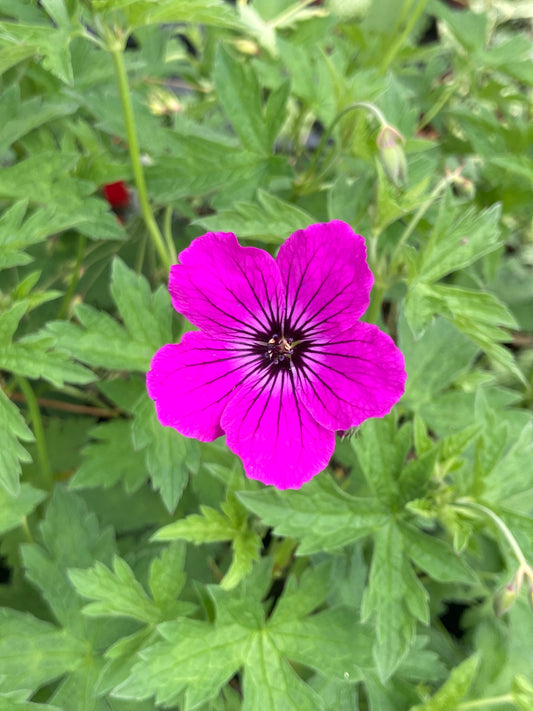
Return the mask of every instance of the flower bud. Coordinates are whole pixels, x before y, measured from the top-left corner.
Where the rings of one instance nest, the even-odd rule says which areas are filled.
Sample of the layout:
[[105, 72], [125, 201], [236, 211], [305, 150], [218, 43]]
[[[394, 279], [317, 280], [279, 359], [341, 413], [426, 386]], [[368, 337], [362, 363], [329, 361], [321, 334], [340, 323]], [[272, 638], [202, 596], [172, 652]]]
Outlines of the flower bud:
[[496, 594], [493, 605], [495, 614], [499, 617], [509, 611], [513, 606], [517, 598], [517, 590], [516, 581], [514, 580]]
[[233, 44], [239, 52], [246, 55], [255, 56], [259, 54], [259, 48], [258, 44], [254, 41], [249, 39], [241, 38], [233, 40]]
[[405, 140], [401, 133], [389, 124], [385, 124], [381, 129], [377, 138], [377, 145], [380, 152], [380, 157], [386, 173], [391, 182], [397, 187], [402, 187], [406, 185], [407, 181], [407, 164], [403, 144], [405, 144]]
[[453, 182], [453, 186], [455, 191], [459, 196], [464, 197], [468, 199], [473, 199], [475, 196], [475, 187], [474, 183], [470, 180], [462, 176], [458, 176]]
[[182, 112], [183, 108], [180, 102], [172, 92], [163, 88], [157, 88], [150, 93], [149, 100], [149, 105], [151, 112], [155, 115], [163, 115]]

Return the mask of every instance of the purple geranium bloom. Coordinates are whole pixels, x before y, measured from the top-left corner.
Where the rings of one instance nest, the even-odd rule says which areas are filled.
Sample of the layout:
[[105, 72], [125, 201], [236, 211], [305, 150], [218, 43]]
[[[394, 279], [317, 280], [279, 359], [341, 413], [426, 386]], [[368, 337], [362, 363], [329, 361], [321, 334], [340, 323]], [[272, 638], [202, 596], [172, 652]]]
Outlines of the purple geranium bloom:
[[368, 307], [373, 276], [366, 262], [365, 240], [340, 220], [310, 226], [291, 235], [281, 247], [276, 259], [264, 250], [241, 246], [233, 233], [210, 233], [198, 238], [179, 255], [179, 264], [171, 268], [169, 288], [174, 307], [201, 330], [185, 333], [180, 343], [166, 345], [155, 354], [147, 380], [149, 396], [155, 401], [159, 421], [185, 435], [207, 442], [225, 434], [228, 447], [242, 459], [247, 476], [282, 489], [299, 487], [326, 467], [335, 447], [335, 432], [359, 425], [368, 418], [385, 416], [403, 394], [406, 378], [403, 356], [390, 337], [373, 325], [357, 321]]

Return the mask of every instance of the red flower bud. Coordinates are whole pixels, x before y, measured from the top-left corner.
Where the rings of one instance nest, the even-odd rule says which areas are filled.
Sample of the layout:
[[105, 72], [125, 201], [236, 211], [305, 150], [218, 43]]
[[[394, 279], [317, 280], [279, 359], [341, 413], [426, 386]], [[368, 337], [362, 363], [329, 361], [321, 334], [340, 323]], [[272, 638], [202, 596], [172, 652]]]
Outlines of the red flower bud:
[[126, 184], [122, 180], [105, 185], [103, 188], [103, 195], [110, 205], [115, 210], [124, 210], [130, 205], [130, 193]]

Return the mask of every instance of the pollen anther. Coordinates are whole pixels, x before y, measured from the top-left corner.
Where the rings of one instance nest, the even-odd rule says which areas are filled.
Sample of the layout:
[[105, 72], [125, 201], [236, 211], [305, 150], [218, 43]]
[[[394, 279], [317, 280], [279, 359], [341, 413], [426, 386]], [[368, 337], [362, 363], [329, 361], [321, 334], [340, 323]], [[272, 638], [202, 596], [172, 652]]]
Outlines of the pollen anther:
[[269, 360], [271, 363], [276, 364], [284, 361], [286, 358], [290, 359], [294, 353], [294, 349], [292, 345], [293, 341], [293, 338], [286, 338], [275, 333], [266, 343], [267, 349], [265, 352], [265, 358]]

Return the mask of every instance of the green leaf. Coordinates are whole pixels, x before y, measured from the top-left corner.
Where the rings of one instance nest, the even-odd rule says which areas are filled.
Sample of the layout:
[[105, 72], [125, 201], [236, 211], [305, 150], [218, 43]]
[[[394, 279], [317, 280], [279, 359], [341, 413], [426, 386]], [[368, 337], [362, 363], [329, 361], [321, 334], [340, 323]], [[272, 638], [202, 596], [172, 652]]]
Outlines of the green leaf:
[[152, 294], [145, 278], [126, 267], [117, 257], [113, 264], [111, 290], [124, 324], [125, 329], [107, 313], [81, 303], [75, 309], [75, 313], [80, 322], [81, 326], [61, 321], [47, 323], [47, 330], [53, 335], [58, 348], [64, 349], [77, 359], [94, 366], [102, 366], [111, 369], [147, 371], [153, 355], [159, 347], [172, 340], [171, 327], [172, 311], [167, 289], [162, 287]]
[[135, 341], [151, 347], [154, 351], [161, 346], [171, 340], [171, 319], [172, 313], [168, 291], [164, 288], [159, 288], [153, 295], [145, 278], [126, 266], [118, 257], [113, 260], [111, 283], [111, 292], [125, 326], [131, 337]]
[[[406, 403], [417, 408], [429, 401], [439, 392], [445, 389], [462, 373], [470, 367], [478, 351], [477, 347], [473, 344], [451, 324], [443, 319], [437, 319], [419, 339], [414, 338], [404, 318], [400, 318], [399, 327], [399, 344], [405, 358], [408, 376], [404, 398]], [[444, 351], [447, 357], [441, 357]]]
[[375, 223], [375, 228], [380, 232], [403, 216], [415, 210], [427, 200], [426, 192], [430, 178], [426, 174], [422, 180], [409, 189], [401, 193], [397, 189], [386, 175], [384, 170], [380, 162], [376, 162], [376, 168], [378, 176], [378, 182], [376, 208]]
[[253, 152], [264, 154], [269, 150], [269, 132], [262, 115], [261, 90], [256, 76], [252, 66], [236, 59], [220, 44], [215, 58], [214, 79], [217, 95], [227, 117], [232, 124], [244, 147]]
[[75, 307], [74, 312], [81, 325], [60, 321], [52, 321], [47, 324], [47, 329], [54, 337], [58, 346], [66, 351], [70, 351], [74, 358], [94, 366], [117, 370], [125, 370], [146, 372], [154, 352], [150, 346], [141, 342], [136, 342], [117, 321], [108, 314], [85, 304], [79, 304]]
[[172, 605], [184, 587], [186, 580], [186, 575], [184, 571], [186, 547], [184, 543], [178, 542], [170, 545], [162, 551], [161, 555], [153, 560], [150, 567], [149, 582], [150, 591], [155, 601], [162, 609]]
[[199, 464], [199, 456], [197, 444], [194, 440], [186, 438], [170, 427], [163, 427], [157, 419], [154, 404], [147, 395], [143, 395], [139, 400], [134, 408], [135, 418], [132, 425], [133, 440], [135, 450], [144, 452], [146, 466], [151, 476], [153, 487], [161, 492], [161, 496], [165, 505], [170, 512], [174, 510], [181, 496], [189, 478], [189, 473], [197, 471]]
[[[243, 690], [246, 701], [246, 707], [252, 711], [299, 711], [303, 709], [311, 711], [322, 711], [324, 707], [320, 698], [317, 693], [299, 679], [286, 661], [279, 658], [279, 652], [273, 640], [267, 635], [258, 635], [253, 639], [248, 652], [248, 665], [244, 674], [243, 683]], [[264, 693], [268, 689], [268, 696]]]
[[131, 432], [131, 423], [126, 420], [117, 420], [97, 426], [90, 431], [90, 437], [97, 442], [87, 445], [82, 451], [83, 460], [81, 465], [75, 473], [70, 482], [70, 487], [74, 489], [81, 488], [92, 488], [100, 486], [107, 488], [115, 485], [119, 480], [123, 480], [124, 488], [127, 493], [131, 493], [137, 490], [148, 477], [143, 454], [134, 450]]
[[0, 48], [0, 75], [7, 71], [7, 70], [28, 58], [34, 54], [34, 48], [22, 45], [9, 43]]
[[62, 711], [59, 707], [47, 704], [33, 703], [27, 699], [33, 694], [26, 690], [10, 692], [3, 694], [0, 687], [0, 711]]
[[150, 194], [158, 203], [168, 203], [183, 197], [207, 195], [213, 191], [219, 191], [218, 199], [224, 206], [240, 200], [250, 200], [258, 189], [273, 176], [284, 176], [292, 174], [281, 157], [249, 151], [228, 140], [213, 139], [186, 133], [172, 144], [172, 157], [161, 156], [155, 165], [146, 167], [146, 175]]
[[405, 304], [406, 316], [416, 335], [420, 335], [428, 324], [432, 321], [435, 314], [441, 314], [456, 323], [463, 321], [499, 326], [517, 327], [516, 321], [508, 309], [492, 294], [446, 285], [429, 285], [425, 283], [419, 282], [409, 291]]
[[33, 487], [28, 484], [23, 483], [17, 496], [12, 496], [4, 490], [0, 488], [0, 534], [4, 532], [21, 525], [24, 521], [27, 515], [31, 513], [37, 505], [43, 501], [47, 495], [46, 493]]
[[4, 690], [21, 690], [34, 689], [52, 681], [75, 669], [82, 664], [85, 654], [84, 643], [62, 630], [59, 630], [49, 623], [38, 619], [29, 614], [6, 608], [0, 608], [0, 668], [2, 672], [2, 686]]
[[[32, 245], [43, 241], [49, 236], [73, 228], [93, 239], [124, 239], [124, 231], [104, 202], [93, 198], [85, 199], [82, 205], [73, 205], [71, 210], [66, 210], [67, 205], [41, 208], [24, 219], [27, 210], [28, 200], [24, 199], [14, 203], [0, 218], [0, 269], [26, 264], [32, 261], [32, 257], [21, 250]], [[28, 193], [24, 192], [25, 199]]]
[[321, 673], [330, 678], [357, 680], [362, 677], [362, 669], [373, 666], [372, 649], [374, 634], [371, 628], [359, 622], [352, 608], [339, 608], [332, 610], [326, 610], [302, 620], [295, 615], [293, 619], [282, 624], [271, 623], [268, 627], [271, 637], [279, 651], [285, 656]]
[[420, 335], [436, 314], [441, 314], [450, 320], [460, 330], [468, 336], [492, 358], [513, 372], [522, 380], [523, 376], [518, 369], [510, 352], [500, 346], [498, 342], [510, 340], [510, 336], [501, 327], [517, 328], [516, 320], [508, 309], [492, 294], [445, 285], [429, 285], [418, 282], [408, 294], [405, 305], [405, 315], [415, 335]]
[[50, 349], [54, 345], [51, 337], [42, 331], [24, 337], [13, 343], [10, 343], [21, 319], [29, 305], [27, 299], [15, 303], [0, 316], [0, 368], [10, 371], [15, 374], [34, 378], [41, 377], [58, 386], [62, 386], [64, 382], [83, 383], [91, 382], [94, 378], [93, 374], [83, 367], [73, 363], [66, 354]]
[[483, 439], [477, 445], [485, 451], [477, 453], [476, 464], [479, 469], [478, 476], [482, 477], [484, 500], [497, 506], [504, 506], [513, 512], [531, 515], [531, 507], [533, 503], [533, 474], [530, 463], [533, 452], [533, 423], [530, 419], [527, 423], [515, 436], [511, 436], [504, 423], [500, 430], [501, 422], [486, 423], [483, 433]]
[[226, 516], [218, 511], [206, 506], [200, 506], [201, 515], [193, 514], [167, 525], [155, 533], [151, 540], [158, 541], [169, 541], [179, 539], [200, 543], [231, 540], [236, 533], [233, 522]]
[[473, 655], [453, 669], [449, 677], [429, 701], [423, 704], [413, 707], [412, 711], [448, 711], [458, 706], [459, 702], [465, 697], [476, 673], [480, 661], [478, 655]]
[[18, 49], [21, 45], [32, 48], [32, 54], [40, 54], [43, 58], [43, 67], [65, 83], [73, 84], [73, 72], [69, 46], [71, 39], [70, 29], [65, 27], [55, 29], [51, 26], [41, 25], [31, 25], [19, 23], [0, 22], [0, 39]]
[[55, 339], [44, 331], [24, 337], [11, 345], [0, 347], [0, 368], [25, 377], [34, 378], [43, 378], [58, 387], [62, 387], [65, 382], [84, 384], [91, 382], [95, 379], [93, 374], [83, 366], [73, 363], [69, 355], [59, 350], [53, 350]]
[[268, 135], [268, 142], [270, 146], [273, 146], [276, 139], [286, 120], [286, 110], [287, 104], [290, 94], [291, 85], [289, 79], [280, 84], [277, 88], [271, 91], [268, 97], [265, 107], [265, 123]]
[[229, 491], [227, 501], [222, 505], [223, 513], [205, 505], [200, 507], [201, 515], [192, 514], [164, 527], [154, 534], [151, 540], [170, 540], [181, 539], [197, 543], [206, 543], [218, 541], [230, 541], [232, 545], [233, 560], [227, 573], [221, 582], [221, 586], [226, 589], [233, 587], [250, 572], [253, 562], [257, 560], [262, 543], [259, 535], [247, 527], [247, 512], [235, 497], [233, 493]]
[[224, 28], [238, 29], [240, 25], [236, 16], [221, 0], [182, 0], [178, 3], [173, 0], [159, 0], [155, 2], [151, 0], [93, 0], [92, 4], [95, 10], [103, 13], [113, 10], [120, 9], [125, 13], [128, 23], [133, 27], [140, 27], [151, 24], [184, 22], [191, 23], [199, 23]]
[[407, 502], [425, 495], [430, 478], [434, 473], [438, 452], [437, 448], [433, 447], [430, 450], [414, 459], [410, 459], [403, 468], [398, 479], [398, 483], [400, 494], [400, 500]]
[[[114, 694], [120, 698], [133, 699], [144, 699], [154, 695], [158, 704], [174, 704], [178, 697], [186, 691], [184, 707], [189, 708], [206, 702], [215, 695], [241, 665], [242, 653], [240, 648], [248, 642], [250, 635], [249, 630], [236, 624], [218, 627], [200, 621], [184, 619], [174, 622], [167, 622], [158, 627], [164, 640], [140, 652], [141, 661], [134, 666], [131, 676], [115, 690]], [[201, 669], [209, 669], [209, 674], [198, 674]]]
[[3, 101], [0, 110], [0, 154], [5, 153], [11, 145], [34, 129], [47, 123], [56, 118], [73, 113], [77, 108], [75, 103], [61, 98], [53, 98], [33, 97], [21, 102], [20, 95], [20, 86], [13, 85], [3, 92]]
[[[161, 624], [158, 629], [164, 639], [140, 652], [141, 662], [135, 665], [129, 678], [113, 692], [120, 698], [143, 699], [155, 696], [156, 703], [171, 705], [184, 698], [182, 705], [187, 709], [208, 702], [237, 670], [244, 668], [244, 708], [274, 711], [305, 708], [324, 709], [319, 698], [287, 662], [288, 658], [344, 679], [346, 670], [355, 680], [360, 674], [359, 665], [367, 664], [370, 656], [370, 631], [357, 622], [352, 610], [327, 611], [316, 615], [307, 615], [327, 594], [330, 566], [326, 564], [306, 571], [298, 584], [292, 577], [287, 584], [287, 591], [278, 602], [277, 609], [286, 607], [285, 612], [275, 613], [266, 623], [261, 601], [269, 584], [271, 569], [267, 561], [257, 564], [250, 575], [231, 591], [225, 591], [217, 586], [210, 586], [209, 591], [215, 602], [216, 621], [211, 623], [194, 620], [182, 620]], [[197, 674], [199, 670], [209, 669], [209, 674]], [[324, 651], [313, 654], [322, 643]], [[285, 594], [290, 600], [284, 605]]]
[[20, 161], [14, 165], [3, 169], [0, 175], [0, 196], [21, 201], [34, 203], [41, 208], [29, 218], [21, 236], [17, 231], [0, 238], [11, 246], [37, 242], [52, 234], [74, 227], [92, 239], [124, 239], [126, 234], [105, 200], [89, 196], [97, 188], [92, 184], [75, 177], [73, 173], [80, 156], [72, 150], [61, 152], [45, 150]]
[[115, 556], [113, 560], [113, 572], [101, 563], [97, 562], [94, 567], [80, 570], [72, 569], [67, 574], [80, 596], [94, 600], [83, 608], [84, 614], [90, 616], [122, 616], [131, 617], [147, 624], [155, 624], [160, 621], [160, 612], [155, 603], [151, 600], [127, 563], [120, 556]]
[[520, 674], [513, 679], [512, 692], [513, 701], [517, 707], [523, 711], [529, 711], [533, 702], [533, 686], [529, 680], [525, 676]]
[[400, 526], [406, 553], [416, 565], [426, 572], [434, 579], [440, 582], [465, 583], [471, 583], [476, 580], [472, 571], [466, 563], [454, 552], [452, 548], [443, 541], [435, 537], [427, 535], [418, 529], [406, 523], [402, 522]]
[[417, 264], [415, 281], [433, 282], [452, 272], [465, 268], [484, 255], [496, 250], [501, 245], [499, 223], [502, 209], [498, 204], [479, 212], [473, 207], [460, 212], [460, 216], [456, 218], [456, 211], [451, 204], [450, 192], [446, 197], [441, 204], [439, 215], [428, 242], [421, 251]]
[[8, 495], [14, 497], [18, 495], [20, 490], [19, 479], [21, 471], [20, 462], [31, 462], [31, 457], [18, 440], [31, 441], [35, 438], [27, 426], [17, 406], [8, 399], [4, 392], [0, 388], [0, 484]]
[[257, 190], [258, 204], [246, 202], [236, 202], [231, 209], [223, 209], [214, 215], [201, 218], [195, 222], [210, 231], [232, 231], [241, 238], [249, 238], [268, 243], [279, 244], [294, 232], [314, 223], [315, 219], [305, 211], [262, 190]]
[[377, 639], [374, 648], [374, 656], [380, 678], [384, 681], [390, 677], [407, 653], [415, 638], [416, 618], [427, 622], [427, 594], [418, 581], [405, 557], [401, 533], [395, 525], [391, 523], [381, 528], [376, 534], [369, 581], [364, 596], [362, 610], [362, 621], [368, 620], [371, 616], [375, 617]]
[[305, 555], [322, 550], [335, 550], [372, 532], [387, 521], [387, 514], [380, 504], [373, 499], [352, 497], [339, 489], [328, 476], [324, 475], [314, 479], [299, 490], [278, 492], [272, 489], [265, 489], [255, 492], [239, 492], [238, 497], [248, 509], [260, 516], [266, 525], [273, 526], [277, 535], [294, 537], [300, 540], [298, 554]]
[[100, 531], [95, 513], [89, 512], [81, 497], [56, 485], [45, 515], [40, 527], [43, 544], [25, 544], [22, 549], [22, 556], [28, 579], [39, 588], [59, 622], [76, 635], [84, 635], [85, 622], [81, 615], [81, 602], [67, 576], [67, 569], [75, 567], [88, 567], [101, 558], [107, 563], [115, 547], [109, 530]]
[[408, 452], [411, 446], [412, 437], [410, 425], [405, 425], [397, 431], [396, 420], [392, 415], [379, 419], [375, 418], [367, 420], [362, 427], [357, 438], [352, 441], [352, 445], [355, 451], [370, 488], [377, 498], [386, 506], [391, 506], [398, 497], [399, 492], [397, 480]]

